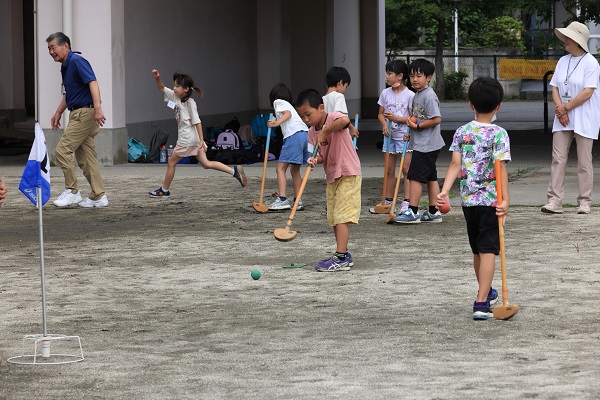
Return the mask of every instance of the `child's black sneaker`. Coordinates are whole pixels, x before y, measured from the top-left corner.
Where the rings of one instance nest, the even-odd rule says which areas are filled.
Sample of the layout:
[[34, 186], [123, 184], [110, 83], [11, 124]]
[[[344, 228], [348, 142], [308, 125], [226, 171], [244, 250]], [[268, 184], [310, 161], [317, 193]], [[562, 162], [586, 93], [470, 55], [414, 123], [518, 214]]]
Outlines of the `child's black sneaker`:
[[498, 298], [498, 292], [496, 289], [492, 288], [491, 287], [489, 293], [488, 291], [487, 301], [488, 301], [490, 305], [494, 305], [497, 302]]
[[169, 197], [170, 195], [170, 191], [168, 190], [164, 191], [162, 187], [154, 191], [149, 192], [149, 195], [152, 197]]
[[493, 312], [491, 308], [490, 307], [489, 302], [485, 301], [486, 302], [474, 302], [473, 309], [473, 313], [472, 318], [475, 320], [486, 320], [489, 318], [493, 317]]

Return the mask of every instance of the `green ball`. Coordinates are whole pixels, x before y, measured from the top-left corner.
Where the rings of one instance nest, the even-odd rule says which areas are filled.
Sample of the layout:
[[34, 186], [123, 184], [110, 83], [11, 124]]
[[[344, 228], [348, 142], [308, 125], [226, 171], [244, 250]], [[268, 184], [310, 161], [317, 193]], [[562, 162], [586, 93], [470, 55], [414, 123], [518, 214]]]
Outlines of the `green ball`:
[[254, 270], [251, 272], [251, 276], [254, 280], [258, 280], [261, 276], [261, 274], [259, 270]]

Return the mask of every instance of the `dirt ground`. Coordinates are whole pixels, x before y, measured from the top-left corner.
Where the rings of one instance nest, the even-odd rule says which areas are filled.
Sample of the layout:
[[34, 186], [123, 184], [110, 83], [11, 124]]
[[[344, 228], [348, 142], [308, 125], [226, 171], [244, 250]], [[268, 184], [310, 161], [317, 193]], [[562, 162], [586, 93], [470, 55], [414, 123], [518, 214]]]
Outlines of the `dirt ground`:
[[[310, 179], [303, 198], [307, 210], [297, 213], [294, 225], [298, 238], [285, 244], [274, 240], [273, 229], [284, 227], [288, 213], [256, 214], [250, 204], [258, 199], [260, 180], [252, 176], [248, 187], [242, 190], [233, 179], [222, 176], [176, 177], [170, 200], [153, 200], [146, 195], [162, 177], [162, 169], [154, 177], [125, 175], [105, 177], [111, 207], [98, 209], [44, 207], [44, 221], [48, 332], [81, 336], [85, 361], [69, 365], [32, 367], [5, 363], [7, 358], [21, 354], [21, 337], [41, 332], [38, 225], [37, 212], [20, 193], [11, 192], [11, 201], [0, 210], [0, 353], [6, 359], [0, 368], [0, 399], [380, 399], [403, 398], [452, 399], [490, 398], [599, 399], [600, 343], [598, 306], [600, 211], [579, 217], [571, 207], [563, 216], [543, 215], [537, 206], [513, 206], [506, 227], [506, 253], [510, 301], [522, 307], [512, 320], [472, 321], [471, 308], [477, 290], [461, 209], [455, 206], [441, 224], [387, 225], [382, 215], [370, 215], [366, 209], [380, 198], [381, 179], [364, 178], [361, 223], [351, 228], [350, 248], [355, 264], [351, 272], [317, 273], [312, 266], [334, 250], [334, 238], [325, 218], [325, 180]], [[281, 268], [292, 263], [308, 263], [304, 268]], [[276, 180], [269, 178], [266, 193], [272, 193]], [[258, 281], [249, 276], [255, 268], [263, 274]], [[494, 286], [500, 289], [499, 261]]]

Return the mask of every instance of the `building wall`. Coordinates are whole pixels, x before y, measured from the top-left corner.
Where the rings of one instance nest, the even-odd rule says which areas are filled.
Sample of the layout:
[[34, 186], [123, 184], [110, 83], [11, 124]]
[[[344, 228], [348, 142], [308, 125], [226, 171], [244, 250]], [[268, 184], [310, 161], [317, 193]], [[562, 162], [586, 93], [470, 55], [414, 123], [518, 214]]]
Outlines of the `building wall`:
[[257, 73], [256, 2], [250, 1], [224, 0], [216, 1], [207, 0], [176, 2], [169, 0], [127, 0], [125, 4], [125, 84], [127, 100], [126, 107], [127, 124], [131, 135], [146, 143], [156, 129], [161, 128], [171, 135], [168, 143], [175, 143], [177, 133], [172, 110], [167, 107], [156, 87], [151, 72], [153, 68], [158, 69], [165, 86], [173, 86], [172, 75], [175, 71], [189, 74], [204, 92], [204, 98], [196, 98], [198, 108], [204, 127], [226, 120], [235, 114], [242, 120], [242, 114], [253, 114], [256, 110]]
[[10, 121], [21, 120], [25, 116], [24, 73], [23, 64], [24, 60], [23, 39], [23, 24], [22, 13], [23, 7], [22, 0], [2, 0], [0, 3], [0, 36], [4, 38], [12, 38], [7, 41], [3, 49], [3, 54], [0, 58], [0, 110], [3, 110], [0, 114], [8, 117]]
[[[269, 93], [274, 83], [283, 82], [290, 86], [294, 97], [301, 90], [309, 87], [325, 91], [325, 72], [333, 65], [345, 66], [352, 75], [352, 84], [345, 95], [351, 114], [360, 112], [362, 93], [365, 89], [378, 96], [381, 76], [365, 78], [363, 70], [370, 62], [379, 64], [383, 55], [383, 29], [377, 24], [383, 20], [383, 0], [196, 0], [1, 0], [0, 5], [0, 31], [9, 39], [8, 58], [0, 57], [0, 102], [19, 103], [24, 111], [24, 85], [22, 78], [26, 69], [23, 60], [23, 14], [25, 1], [37, 4], [37, 34], [33, 41], [37, 49], [38, 119], [45, 130], [50, 153], [59, 140], [62, 130], [50, 130], [50, 120], [62, 98], [60, 66], [49, 57], [45, 40], [50, 33], [63, 31], [72, 39], [72, 48], [89, 60], [98, 78], [106, 122], [96, 140], [101, 163], [117, 162], [115, 147], [123, 144], [123, 136], [136, 137], [147, 144], [156, 129], [162, 128], [172, 135], [168, 144], [175, 144], [177, 127], [171, 110], [167, 108], [155, 85], [151, 70], [158, 68], [166, 85], [171, 86], [173, 71], [188, 72], [204, 91], [205, 96], [197, 101], [204, 127], [221, 126], [235, 115], [243, 123], [248, 123], [256, 113], [271, 110]], [[367, 48], [372, 61], [365, 61], [361, 55]], [[67, 125], [69, 111], [63, 114], [62, 127]], [[370, 15], [370, 23], [364, 23], [363, 12]], [[371, 34], [361, 34], [361, 29], [374, 30]], [[373, 48], [381, 50], [378, 58]], [[12, 84], [12, 94], [5, 89]], [[107, 144], [101, 143], [107, 135]]]

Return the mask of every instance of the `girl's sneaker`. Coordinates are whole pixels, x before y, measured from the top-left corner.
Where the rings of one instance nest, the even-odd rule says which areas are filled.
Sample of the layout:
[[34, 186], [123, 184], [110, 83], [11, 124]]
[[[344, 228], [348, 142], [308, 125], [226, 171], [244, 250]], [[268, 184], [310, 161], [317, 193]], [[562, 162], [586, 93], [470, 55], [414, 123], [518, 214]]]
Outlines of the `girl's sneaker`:
[[234, 168], [234, 175], [233, 175], [240, 183], [243, 188], [247, 185], [247, 178], [243, 168], [241, 165], [240, 165], [232, 167]]
[[473, 313], [472, 318], [475, 320], [486, 320], [489, 318], [493, 317], [493, 312], [488, 301], [484, 302], [474, 302], [473, 309]]
[[149, 192], [149, 195], [152, 197], [169, 197], [170, 195], [170, 191], [168, 190], [164, 191], [162, 187], [154, 191]]
[[409, 206], [409, 202], [407, 201], [402, 201], [400, 209], [400, 213], [403, 213], [408, 210]]
[[288, 199], [283, 200], [282, 201], [280, 197], [277, 197], [277, 199], [269, 205], [268, 209], [271, 211], [278, 211], [291, 209], [291, 206]]

